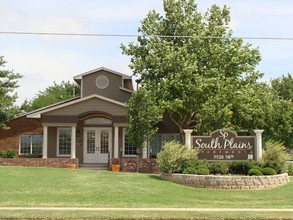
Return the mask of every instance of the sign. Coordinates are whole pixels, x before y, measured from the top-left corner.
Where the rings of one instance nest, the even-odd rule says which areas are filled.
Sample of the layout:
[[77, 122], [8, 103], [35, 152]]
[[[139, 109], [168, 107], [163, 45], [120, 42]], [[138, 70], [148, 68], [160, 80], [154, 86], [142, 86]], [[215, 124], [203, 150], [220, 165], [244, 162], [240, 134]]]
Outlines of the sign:
[[256, 159], [256, 155], [255, 138], [254, 136], [239, 136], [234, 132], [225, 129], [221, 129], [213, 132], [208, 136], [193, 136], [192, 141], [193, 147], [197, 148], [199, 151], [198, 157], [201, 159], [214, 160], [239, 160]]

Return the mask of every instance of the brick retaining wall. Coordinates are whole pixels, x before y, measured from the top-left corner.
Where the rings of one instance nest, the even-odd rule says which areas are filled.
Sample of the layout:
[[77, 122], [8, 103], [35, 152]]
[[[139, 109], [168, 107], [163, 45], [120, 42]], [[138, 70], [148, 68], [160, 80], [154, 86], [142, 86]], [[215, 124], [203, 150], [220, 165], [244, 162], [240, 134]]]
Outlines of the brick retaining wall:
[[77, 158], [74, 159], [70, 158], [23, 158], [0, 158], [0, 166], [22, 166], [41, 167], [46, 167], [59, 168], [63, 168], [67, 167], [67, 164], [76, 164], [76, 167], [80, 166], [79, 165], [79, 159]]
[[138, 158], [138, 167], [139, 169], [137, 170], [137, 158], [112, 158], [110, 162], [110, 166], [111, 168], [111, 164], [120, 165], [121, 167], [121, 171], [124, 172], [133, 172], [148, 173], [157, 173], [159, 172], [158, 165], [156, 161], [156, 159], [150, 159]]
[[165, 180], [184, 185], [201, 188], [218, 189], [234, 189], [238, 190], [249, 189], [263, 189], [274, 188], [285, 184], [289, 182], [289, 178], [287, 173], [277, 175], [267, 176], [225, 176], [203, 175], [177, 174], [171, 174], [163, 173], [160, 177]]

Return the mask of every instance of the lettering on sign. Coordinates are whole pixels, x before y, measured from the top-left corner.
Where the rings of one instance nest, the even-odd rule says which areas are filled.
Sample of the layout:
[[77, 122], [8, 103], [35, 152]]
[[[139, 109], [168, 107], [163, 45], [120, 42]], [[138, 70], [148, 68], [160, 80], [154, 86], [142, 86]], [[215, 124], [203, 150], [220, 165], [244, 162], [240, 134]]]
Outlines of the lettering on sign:
[[213, 132], [208, 136], [192, 136], [193, 147], [198, 148], [199, 152], [198, 156], [200, 159], [215, 160], [240, 160], [255, 159], [256, 152], [255, 141], [255, 136], [239, 136], [234, 132], [225, 129], [221, 129]]

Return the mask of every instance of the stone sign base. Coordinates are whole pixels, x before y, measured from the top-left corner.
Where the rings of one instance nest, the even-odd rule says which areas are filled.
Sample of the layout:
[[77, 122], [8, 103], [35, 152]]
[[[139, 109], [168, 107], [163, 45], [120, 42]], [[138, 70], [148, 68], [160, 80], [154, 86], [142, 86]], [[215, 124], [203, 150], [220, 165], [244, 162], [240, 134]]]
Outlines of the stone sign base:
[[162, 173], [160, 177], [161, 179], [188, 186], [196, 187], [201, 188], [215, 189], [236, 190], [256, 190], [273, 188], [278, 187], [285, 184], [289, 182], [289, 178], [287, 173], [277, 175], [265, 176], [227, 176], [205, 175], [201, 175], [179, 174], [170, 174]]

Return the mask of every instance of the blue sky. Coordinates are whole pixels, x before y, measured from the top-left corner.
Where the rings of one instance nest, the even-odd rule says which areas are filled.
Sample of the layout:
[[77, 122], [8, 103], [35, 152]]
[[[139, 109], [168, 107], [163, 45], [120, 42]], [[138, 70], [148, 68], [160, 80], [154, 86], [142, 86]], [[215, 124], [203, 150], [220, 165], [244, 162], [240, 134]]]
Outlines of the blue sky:
[[[53, 84], [53, 82], [72, 81], [73, 76], [102, 66], [130, 75], [132, 70], [128, 67], [130, 58], [121, 54], [120, 43], [126, 43], [137, 40], [135, 38], [119, 37], [86, 37], [52, 36], [10, 35], [0, 34], [0, 55], [5, 57], [7, 63], [5, 68], [13, 70], [25, 76], [19, 82], [20, 86], [17, 90], [19, 98], [16, 104], [20, 104], [26, 99], [30, 100], [40, 91]], [[137, 29], [140, 25], [140, 21], [145, 17], [148, 11], [154, 9], [163, 14], [162, 0], [40, 0], [0, 0], [0, 31], [44, 32], [81, 33], [112, 34], [137, 34]], [[293, 0], [197, 0], [198, 6], [202, 13], [213, 4], [217, 4], [221, 6], [225, 4], [231, 8], [231, 26], [235, 37], [284, 37], [293, 38]], [[245, 40], [259, 48], [263, 59], [257, 69], [264, 73], [264, 80], [269, 80], [289, 73], [293, 74], [293, 41], [269, 40]]]

